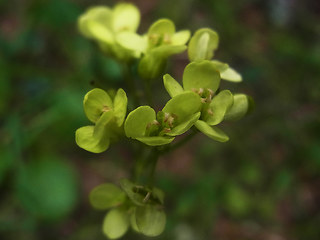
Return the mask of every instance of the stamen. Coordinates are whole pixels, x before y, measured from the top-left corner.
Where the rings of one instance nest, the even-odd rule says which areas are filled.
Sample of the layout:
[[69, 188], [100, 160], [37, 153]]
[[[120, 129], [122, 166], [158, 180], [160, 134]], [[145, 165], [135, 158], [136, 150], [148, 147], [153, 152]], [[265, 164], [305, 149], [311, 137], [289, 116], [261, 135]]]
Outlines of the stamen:
[[172, 132], [171, 131], [171, 129], [169, 128], [165, 128], [162, 130], [166, 133]]
[[156, 120], [152, 120], [154, 121], [150, 124], [154, 125], [158, 125], [159, 127], [160, 123]]
[[207, 89], [211, 96], [212, 95], [215, 93], [210, 89]]
[[107, 106], [103, 106], [102, 112], [106, 112], [110, 111], [110, 108]]
[[164, 118], [164, 122], [167, 122], [169, 117], [170, 117], [170, 114], [169, 113], [165, 113]]
[[211, 89], [207, 89], [209, 93], [209, 96], [208, 97], [210, 101], [212, 100], [214, 93]]
[[207, 110], [208, 114], [212, 116], [213, 115], [213, 111], [210, 109]]
[[151, 126], [155, 125], [159, 126], [161, 124], [156, 120], [151, 121], [153, 122], [148, 123], [147, 128], [148, 130]]
[[143, 203], [146, 203], [149, 199], [151, 195], [151, 191], [150, 193], [149, 191], [143, 200]]
[[170, 116], [167, 121], [169, 126], [172, 127], [173, 127], [174, 117]]

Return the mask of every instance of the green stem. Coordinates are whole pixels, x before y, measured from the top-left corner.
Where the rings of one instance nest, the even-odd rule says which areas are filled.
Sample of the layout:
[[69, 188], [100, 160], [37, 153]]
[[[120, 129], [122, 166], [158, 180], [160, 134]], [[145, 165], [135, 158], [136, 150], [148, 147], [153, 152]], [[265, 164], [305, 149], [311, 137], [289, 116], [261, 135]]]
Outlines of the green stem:
[[140, 102], [139, 97], [137, 93], [138, 93], [136, 88], [134, 79], [132, 76], [131, 68], [131, 64], [129, 63], [127, 63], [123, 65], [124, 78], [126, 83], [126, 85], [129, 90], [130, 95], [134, 98], [133, 99], [134, 106], [139, 106], [140, 104]]
[[145, 164], [145, 160], [148, 156], [146, 150], [147, 150], [145, 147], [144, 149], [142, 144], [139, 144], [136, 149], [135, 148], [134, 155], [135, 163], [133, 173], [133, 181], [135, 182], [139, 182], [143, 172]]
[[167, 148], [162, 151], [161, 154], [162, 155], [169, 153], [175, 150], [184, 145], [192, 139], [192, 138], [199, 132], [195, 130], [193, 131], [188, 135], [178, 142], [174, 144], [173, 144]]
[[149, 159], [150, 163], [150, 169], [148, 181], [148, 185], [151, 187], [153, 187], [155, 178], [155, 171], [159, 157], [159, 150], [158, 152], [157, 148], [153, 148], [150, 155]]
[[147, 176], [147, 183], [149, 187], [153, 187], [155, 178], [155, 172], [157, 165], [158, 160], [160, 156], [171, 152], [182, 146], [191, 140], [198, 132], [197, 130], [193, 129], [192, 128], [193, 131], [188, 135], [178, 142], [174, 144], [167, 148], [165, 148], [161, 150], [155, 147], [152, 148], [150, 152], [150, 147], [146, 148], [140, 148], [138, 152], [135, 165], [134, 176], [134, 181], [138, 182], [141, 178], [144, 171], [147, 167], [149, 173]]
[[151, 79], [144, 79], [143, 82], [144, 82], [145, 94], [148, 105], [153, 106], [154, 106], [153, 97], [152, 98], [151, 87]]

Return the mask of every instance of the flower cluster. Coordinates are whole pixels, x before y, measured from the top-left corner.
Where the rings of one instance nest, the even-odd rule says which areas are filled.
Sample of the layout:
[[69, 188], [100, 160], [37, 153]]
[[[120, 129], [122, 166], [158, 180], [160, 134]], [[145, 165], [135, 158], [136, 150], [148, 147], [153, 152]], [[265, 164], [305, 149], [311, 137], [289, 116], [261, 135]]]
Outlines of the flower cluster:
[[105, 216], [103, 224], [103, 231], [108, 238], [113, 239], [119, 238], [125, 234], [129, 228], [129, 225], [136, 232], [152, 237], [161, 234], [165, 227], [166, 219], [166, 215], [163, 209], [164, 198], [164, 194], [160, 189], [153, 187], [153, 188], [137, 185], [126, 179], [122, 179], [120, 188], [113, 184], [108, 183], [99, 185], [92, 190], [89, 197], [91, 205], [98, 210], [106, 210], [111, 209]]
[[140, 12], [135, 6], [129, 3], [121, 3], [116, 5], [113, 9], [103, 6], [99, 6], [91, 8], [79, 18], [79, 30], [84, 36], [97, 42], [103, 52], [114, 57], [118, 60], [127, 62], [133, 59], [140, 59], [139, 66], [139, 72], [140, 76], [146, 79], [152, 79], [157, 77], [165, 68], [167, 58], [172, 55], [180, 53], [187, 49], [186, 44], [190, 37], [190, 30], [176, 32], [174, 23], [168, 19], [161, 19], [152, 24], [146, 34], [140, 35], [136, 32], [140, 22]]
[[85, 112], [87, 117], [91, 121], [96, 124], [93, 126], [87, 126], [79, 128], [76, 132], [76, 143], [82, 148], [88, 151], [95, 153], [99, 153], [107, 150], [109, 146], [111, 141], [116, 141], [123, 131], [122, 126], [126, 115], [127, 109], [127, 98], [126, 94], [123, 89], [119, 89], [113, 99], [102, 89], [95, 88], [89, 92], [85, 95], [83, 103]]
[[[79, 18], [79, 29], [83, 35], [97, 42], [104, 53], [127, 65], [136, 64], [137, 73], [145, 83], [162, 75], [164, 86], [171, 98], [158, 113], [149, 105], [137, 106], [127, 115], [128, 98], [124, 90], [120, 89], [114, 94], [109, 94], [104, 90], [96, 88], [86, 94], [83, 102], [85, 114], [94, 125], [79, 128], [76, 132], [76, 142], [81, 148], [94, 153], [100, 153], [108, 149], [111, 143], [115, 142], [120, 138], [128, 138], [136, 140], [159, 152], [160, 146], [165, 145], [170, 146], [176, 137], [185, 133], [192, 128], [192, 132], [201, 132], [210, 138], [219, 142], [226, 142], [230, 138], [216, 125], [229, 120], [239, 120], [249, 112], [252, 106], [252, 99], [244, 94], [234, 94], [227, 90], [221, 90], [220, 81], [242, 82], [242, 76], [227, 64], [214, 59], [214, 51], [218, 48], [219, 40], [218, 34], [211, 29], [207, 28], [200, 29], [194, 33], [190, 40], [190, 30], [176, 31], [174, 23], [168, 19], [161, 19], [152, 24], [146, 34], [141, 35], [136, 32], [140, 22], [140, 12], [134, 5], [127, 3], [119, 3], [112, 9], [102, 6], [91, 8]], [[149, 182], [143, 185], [124, 179], [120, 182], [121, 188], [109, 183], [100, 185], [93, 190], [90, 195], [90, 202], [96, 208], [102, 210], [111, 209], [106, 216], [103, 225], [103, 230], [106, 236], [112, 239], [121, 237], [128, 229], [130, 225], [134, 230], [147, 236], [157, 236], [164, 230], [166, 218], [163, 208], [164, 195], [162, 191], [156, 188]], [[190, 63], [185, 67], [181, 83], [168, 74], [163, 75], [168, 57], [175, 54], [181, 53], [187, 49]]]

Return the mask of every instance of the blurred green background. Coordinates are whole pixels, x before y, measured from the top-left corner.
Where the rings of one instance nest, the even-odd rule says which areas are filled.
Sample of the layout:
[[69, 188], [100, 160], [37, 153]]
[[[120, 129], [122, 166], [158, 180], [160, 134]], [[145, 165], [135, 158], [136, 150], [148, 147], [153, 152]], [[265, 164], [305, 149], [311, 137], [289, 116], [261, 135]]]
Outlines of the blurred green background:
[[[189, 29], [193, 31], [202, 27], [211, 27], [219, 33], [221, 41], [215, 58], [228, 63], [243, 75], [244, 82], [238, 84], [224, 83], [223, 87], [249, 94], [255, 99], [256, 109], [250, 116], [236, 123], [226, 124], [223, 129], [229, 134], [231, 140], [223, 145], [200, 135], [185, 147], [160, 159], [157, 171], [157, 185], [166, 192], [166, 209], [168, 221], [165, 233], [155, 239], [172, 240], [318, 240], [320, 234], [320, 2], [316, 0], [201, 0], [168, 0], [156, 1], [137, 0], [133, 2], [142, 10], [142, 21], [139, 32], [143, 34], [154, 20], [164, 17], [172, 19], [176, 23], [177, 29]], [[113, 5], [118, 1], [76, 0], [0, 0], [0, 208], [0, 240], [51, 240], [61, 239], [70, 240], [105, 239], [101, 231], [101, 225], [105, 212], [94, 211], [88, 204], [88, 194], [93, 187], [104, 182], [117, 182], [120, 178], [129, 176], [133, 163], [132, 155], [126, 149], [127, 141], [120, 142], [103, 154], [91, 154], [79, 148], [74, 142], [74, 133], [77, 128], [88, 124], [82, 109], [82, 101], [84, 94], [95, 86], [113, 88], [124, 87], [120, 67], [116, 62], [102, 55], [96, 45], [84, 38], [78, 33], [76, 25], [77, 18], [87, 7], [99, 4]], [[170, 61], [168, 71], [180, 80], [184, 66], [188, 63], [186, 54], [181, 54]], [[154, 87], [158, 92], [158, 108], [169, 99], [160, 80]], [[130, 231], [123, 239], [148, 239]]]

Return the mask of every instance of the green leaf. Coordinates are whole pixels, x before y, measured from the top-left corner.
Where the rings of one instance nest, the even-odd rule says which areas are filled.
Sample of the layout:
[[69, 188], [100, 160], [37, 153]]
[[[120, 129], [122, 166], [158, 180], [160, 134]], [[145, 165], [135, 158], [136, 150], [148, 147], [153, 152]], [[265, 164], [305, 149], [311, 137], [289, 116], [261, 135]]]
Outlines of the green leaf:
[[187, 91], [189, 92], [184, 92], [176, 96], [169, 100], [165, 106], [162, 111], [166, 113], [168, 113], [176, 115], [177, 119], [176, 119], [178, 123], [182, 123], [185, 119], [186, 118], [195, 113], [199, 111], [200, 111], [201, 105], [201, 100], [198, 94], [191, 92]]
[[219, 93], [219, 94], [215, 96], [209, 106], [210, 113], [206, 115], [208, 117], [204, 120], [210, 125], [216, 125], [220, 123], [223, 120], [226, 113], [231, 107], [233, 104], [233, 97], [232, 93], [228, 90], [224, 90]]
[[217, 127], [214, 126], [212, 127], [205, 122], [201, 120], [198, 120], [195, 124], [195, 125], [199, 131], [200, 131], [209, 137], [217, 141], [221, 142], [225, 142], [229, 140], [229, 137], [221, 130]]
[[[111, 28], [110, 27], [109, 23], [110, 23], [112, 13], [110, 8], [102, 6], [97, 6], [99, 7], [95, 7], [91, 8], [79, 17], [78, 22], [78, 27], [81, 33], [85, 36], [89, 38], [93, 38], [92, 30], [90, 26], [87, 24], [90, 22], [94, 22], [98, 23], [100, 27], [107, 29]], [[109, 35], [111, 34], [110, 30], [107, 31], [109, 31]]]
[[78, 129], [77, 128], [76, 135], [76, 142], [78, 146], [88, 151], [95, 153], [100, 153], [108, 149], [110, 142], [109, 138], [105, 137], [101, 138], [95, 137], [93, 136], [95, 127], [93, 126], [86, 126]]
[[174, 137], [170, 137], [156, 136], [153, 136], [149, 137], [141, 137], [135, 138], [138, 140], [150, 146], [158, 146], [167, 144], [171, 143], [174, 139]]
[[111, 22], [113, 31], [117, 32], [124, 31], [128, 31], [135, 32], [137, 29], [139, 25], [140, 21], [140, 14], [139, 9], [132, 4], [128, 3], [120, 3], [116, 5], [115, 6], [112, 13], [112, 20]]
[[85, 113], [89, 120], [95, 123], [97, 122], [103, 112], [107, 111], [113, 108], [112, 100], [111, 99], [109, 95], [103, 90], [98, 88], [95, 88], [87, 93], [84, 98], [83, 104]]
[[104, 221], [103, 222], [103, 233], [110, 239], [117, 239], [123, 236], [127, 231], [129, 227], [129, 217], [126, 209], [119, 208], [115, 208], [115, 209], [110, 210], [105, 217]]
[[171, 41], [173, 46], [174, 45], [185, 45], [189, 39], [191, 34], [189, 30], [183, 30], [178, 32], [173, 35]]
[[147, 205], [149, 206], [137, 207], [135, 211], [135, 215], [137, 226], [140, 232], [141, 233], [145, 235], [150, 237], [154, 237], [159, 235], [164, 231], [166, 223], [166, 216], [163, 210], [158, 208], [157, 206]]
[[51, 156], [46, 153], [46, 155], [38, 159], [29, 161], [25, 166], [20, 165], [20, 168], [16, 169], [17, 178], [15, 182], [15, 193], [20, 205], [28, 212], [29, 217], [30, 213], [41, 221], [46, 220], [56, 221], [65, 218], [75, 207], [79, 198], [77, 191], [78, 185], [76, 174], [73, 167], [69, 165], [67, 159], [61, 159], [55, 156]]
[[181, 123], [175, 127], [168, 133], [166, 133], [166, 135], [173, 136], [181, 135], [182, 134], [189, 130], [200, 117], [201, 113], [199, 112], [190, 116], [185, 120]]
[[252, 98], [247, 95], [243, 94], [235, 94], [233, 98], [234, 98], [234, 102], [232, 106], [229, 111], [228, 110], [226, 114], [224, 117], [225, 120], [231, 120], [233, 121], [241, 119], [243, 117], [251, 111], [254, 106], [254, 103]]
[[238, 217], [244, 216], [249, 210], [252, 206], [253, 202], [252, 204], [251, 198], [252, 199], [248, 192], [246, 191], [240, 186], [238, 184], [228, 183], [226, 186], [225, 192], [223, 197], [224, 199], [225, 205], [230, 213], [231, 214]]
[[15, 148], [11, 149], [6, 146], [4, 146], [0, 148], [0, 160], [1, 158], [0, 165], [0, 185], [5, 178], [7, 174], [11, 173], [8, 171], [14, 167], [14, 164], [13, 164], [16, 158], [15, 156], [16, 156]]
[[136, 138], [145, 136], [146, 129], [149, 123], [156, 119], [156, 114], [154, 110], [151, 107], [147, 106], [141, 106], [130, 112], [126, 119], [124, 126], [125, 132], [127, 137]]
[[169, 74], [165, 74], [163, 77], [164, 85], [167, 91], [171, 97], [173, 97], [183, 92], [184, 91], [181, 85], [172, 77]]
[[214, 92], [218, 89], [220, 82], [220, 74], [216, 69], [213, 63], [209, 61], [205, 60], [204, 61], [198, 62], [193, 62], [187, 65], [184, 71], [183, 76], [183, 86], [185, 90], [190, 90], [203, 88], [204, 89], [210, 89]]
[[126, 93], [125, 92], [123, 89], [119, 89], [116, 94], [116, 95], [114, 99], [114, 109], [113, 111], [116, 118], [117, 125], [120, 127], [123, 123], [126, 115], [127, 109], [127, 102], [128, 102]]
[[219, 40], [218, 34], [214, 31], [208, 28], [203, 28], [201, 29], [200, 29], [194, 34], [190, 40], [188, 48], [188, 54], [190, 61], [209, 60], [213, 57], [214, 53], [214, 50], [216, 50], [218, 46]]
[[113, 184], [107, 183], [106, 184], [102, 184], [96, 187], [90, 192], [89, 199], [92, 206], [97, 209], [101, 210], [105, 210], [109, 208], [118, 206], [124, 202], [126, 198], [126, 194], [118, 187]]

